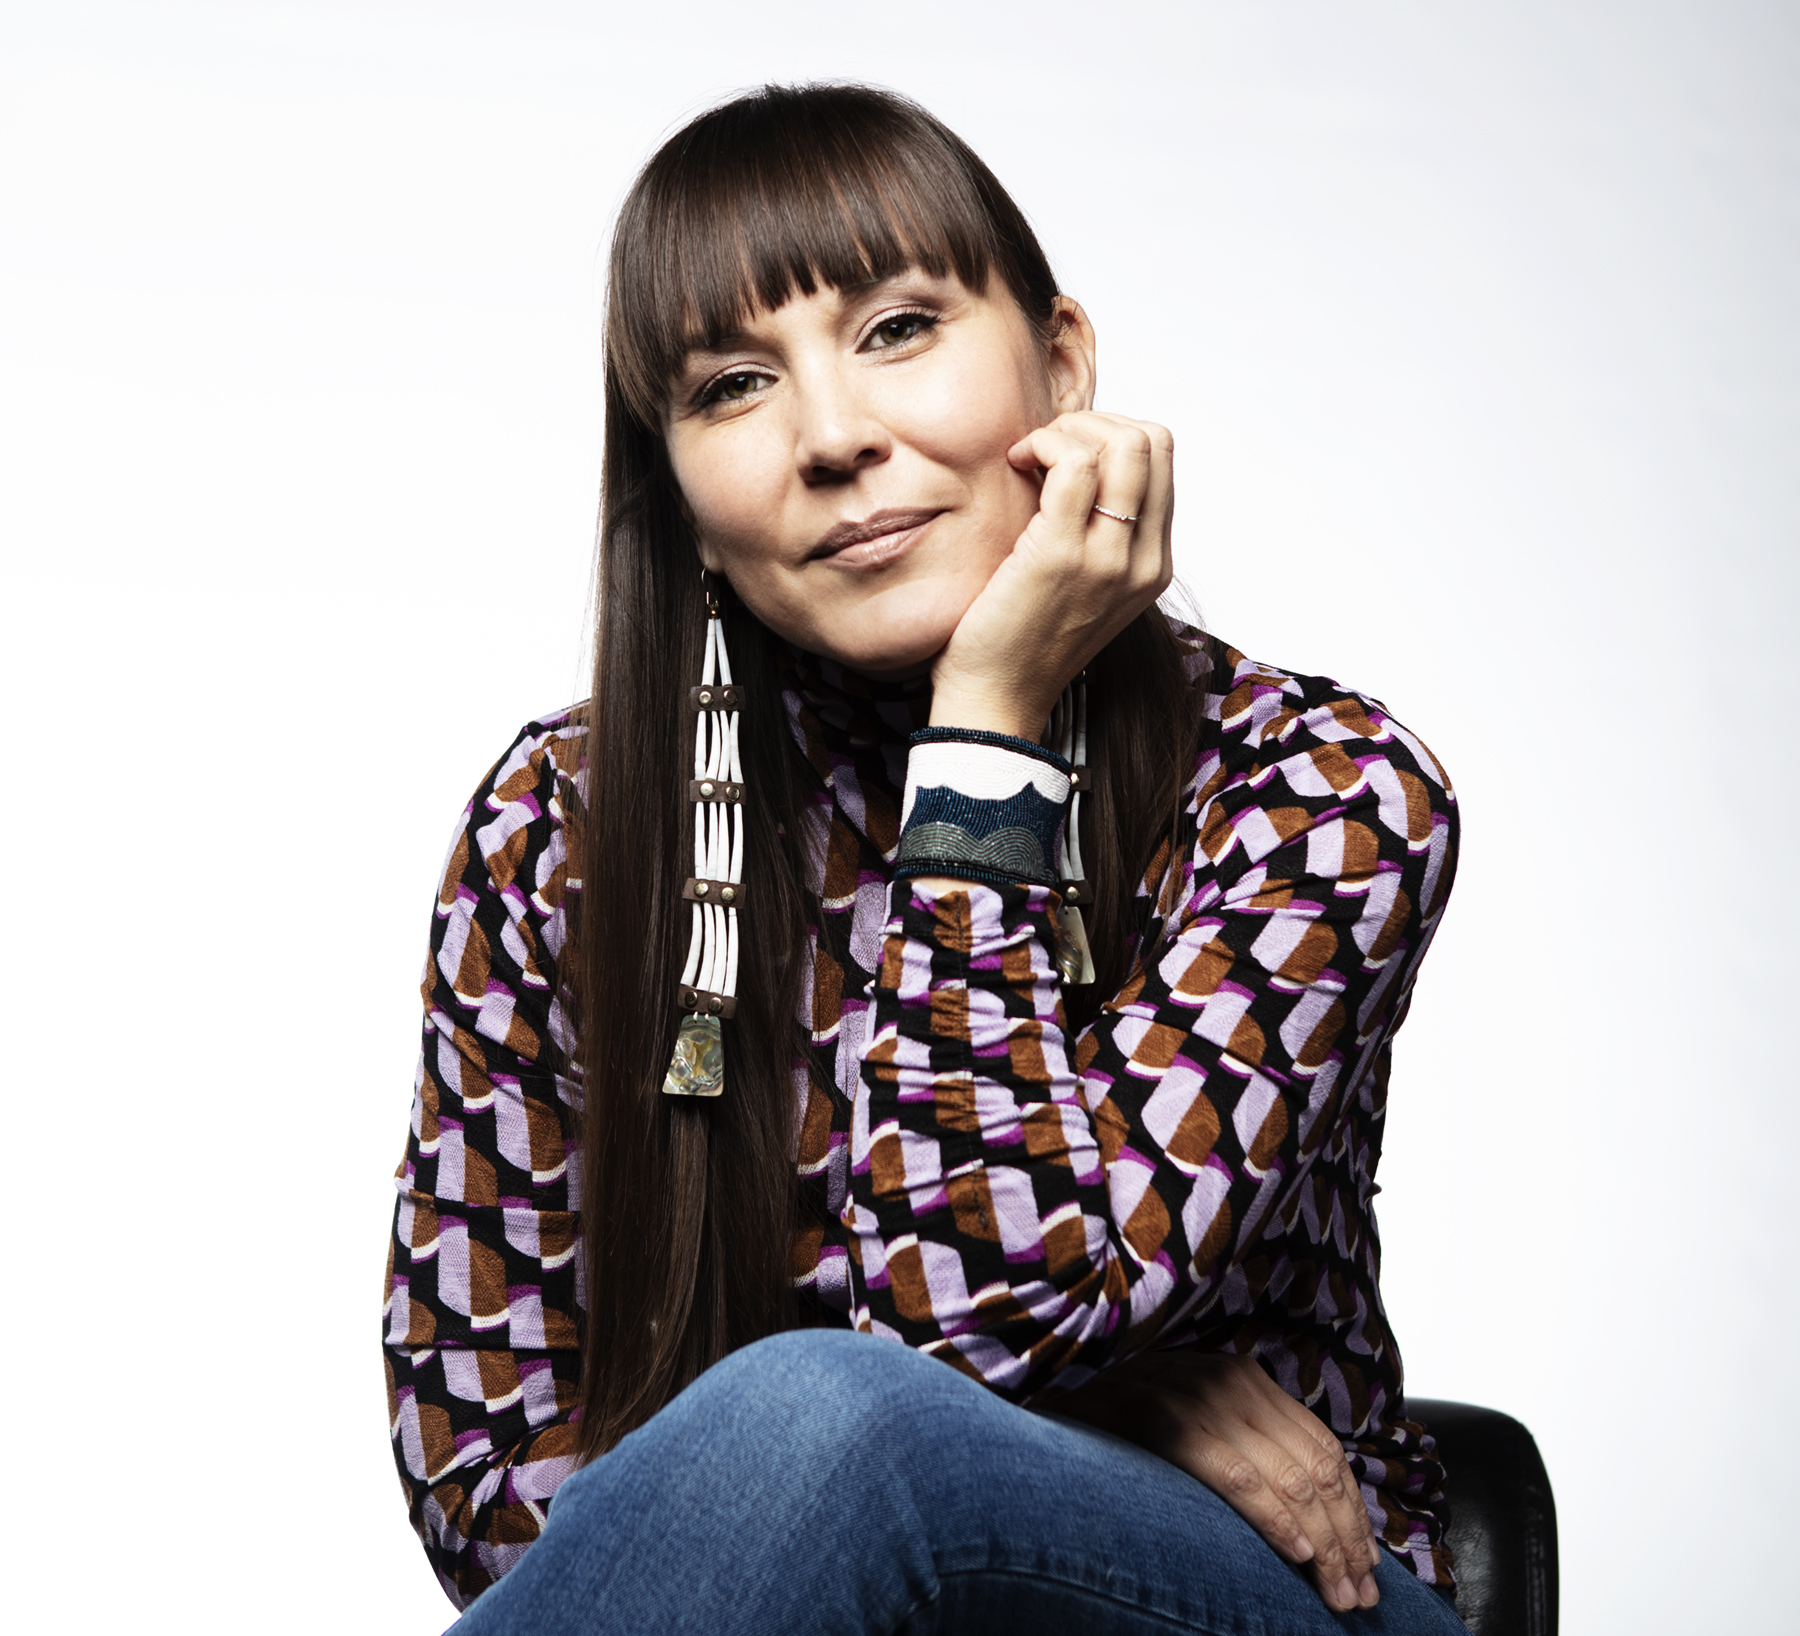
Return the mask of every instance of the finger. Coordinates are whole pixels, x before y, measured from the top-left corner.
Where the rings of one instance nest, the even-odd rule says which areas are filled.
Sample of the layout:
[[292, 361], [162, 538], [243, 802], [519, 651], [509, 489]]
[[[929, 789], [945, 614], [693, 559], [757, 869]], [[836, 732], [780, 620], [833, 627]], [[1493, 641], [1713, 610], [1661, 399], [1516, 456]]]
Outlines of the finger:
[[[1204, 1482], [1243, 1515], [1278, 1554], [1297, 1566], [1308, 1565], [1323, 1600], [1335, 1613], [1375, 1605], [1375, 1587], [1357, 1550], [1361, 1534], [1345, 1537], [1323, 1505], [1323, 1493], [1335, 1480], [1326, 1454], [1342, 1456], [1335, 1444], [1325, 1448], [1277, 1400], [1292, 1403], [1251, 1359], [1199, 1358], [1190, 1355], [1152, 1355], [1124, 1366], [1110, 1391], [1126, 1434]], [[1258, 1421], [1272, 1426], [1275, 1436], [1266, 1436], [1255, 1428]]]
[[[1083, 411], [1062, 416], [1022, 438], [1008, 453], [1015, 467], [1041, 472], [1038, 509], [1022, 540], [1032, 555], [1053, 554], [1064, 590], [1079, 597], [1081, 585], [1102, 593], [1106, 607], [1115, 608], [1120, 594], [1131, 599], [1130, 615], [1138, 613], [1171, 583], [1173, 568], [1168, 512], [1167, 451], [1173, 444], [1165, 429], [1115, 416]], [[1146, 500], [1162, 466], [1161, 502], [1145, 519]]]
[[1031, 449], [1038, 432], [1053, 430], [1061, 435], [1075, 438], [1097, 449], [1104, 440], [1108, 426], [1132, 424], [1121, 417], [1094, 411], [1076, 411], [1059, 415], [1019, 440], [1008, 452], [1008, 458], [1016, 465], [1028, 462], [1032, 459]]
[[1058, 457], [1082, 449], [1098, 451], [1103, 439], [1092, 423], [1082, 416], [1064, 415], [1030, 431], [1007, 451], [1008, 460], [1016, 467], [1024, 468], [1035, 465], [1048, 469], [1055, 464]]
[[[1097, 441], [1101, 452], [1101, 476], [1092, 527], [1109, 531], [1131, 547], [1131, 579], [1153, 594], [1160, 594], [1173, 579], [1173, 437], [1166, 427], [1125, 417], [1088, 412], [1076, 418], [1084, 424], [1069, 428], [1073, 434]], [[1117, 532], [1122, 527], [1131, 531], [1128, 535]]]
[[1153, 1368], [1136, 1373], [1129, 1364], [1110, 1372], [1103, 1391], [1090, 1387], [1082, 1394], [1081, 1417], [1140, 1444], [1209, 1487], [1249, 1521], [1278, 1554], [1297, 1566], [1312, 1560], [1316, 1551], [1297, 1520], [1270, 1487], [1253, 1461], [1194, 1419], [1187, 1395], [1157, 1383], [1160, 1373]]
[[1340, 1537], [1344, 1539], [1352, 1563], [1367, 1571], [1380, 1562], [1380, 1548], [1360, 1488], [1339, 1440], [1312, 1412], [1276, 1387], [1265, 1400], [1266, 1409], [1274, 1412], [1268, 1421], [1259, 1418], [1259, 1427], [1282, 1443], [1311, 1470]]
[[1143, 498], [1145, 509], [1169, 509], [1172, 504], [1173, 434], [1160, 424], [1114, 415], [1089, 412], [1082, 419], [1097, 423], [1091, 433], [1099, 443], [1121, 443], [1141, 437], [1148, 443], [1150, 459], [1150, 481]]
[[[1379, 1558], [1359, 1489], [1338, 1444], [1303, 1431], [1297, 1435], [1290, 1423], [1286, 1440], [1273, 1444], [1290, 1463], [1269, 1479], [1299, 1519], [1318, 1553], [1312, 1569], [1322, 1595], [1338, 1611], [1374, 1606], [1379, 1598], [1372, 1571]], [[1270, 1457], [1239, 1441], [1251, 1459], [1265, 1461]]]
[[1151, 459], [1149, 479], [1140, 509], [1145, 520], [1160, 531], [1165, 544], [1170, 542], [1174, 504], [1173, 461], [1174, 451], [1174, 437], [1167, 428], [1154, 423], [1133, 421], [1128, 423], [1146, 436], [1151, 446]]
[[1081, 537], [1100, 487], [1100, 449], [1094, 441], [1074, 435], [1057, 423], [1033, 431], [1009, 452], [1009, 457], [1023, 452], [1024, 459], [1012, 459], [1012, 464], [1024, 468], [1035, 466], [1044, 471], [1039, 507], [1044, 518], [1072, 538]]
[[[1096, 497], [1112, 511], [1135, 520], [1142, 514], [1155, 456], [1152, 434], [1163, 430], [1120, 417], [1084, 412], [1062, 416], [1024, 438], [1009, 451], [1009, 461], [1020, 468], [1040, 464], [1046, 471], [1046, 495], [1063, 490], [1071, 499], [1086, 498], [1091, 509]], [[1065, 478], [1080, 478], [1079, 485], [1052, 484], [1059, 471]], [[1085, 479], [1091, 469], [1095, 477], [1091, 493]]]
[[1345, 1611], [1360, 1604], [1358, 1582], [1367, 1568], [1362, 1558], [1360, 1535], [1346, 1539], [1326, 1506], [1322, 1484], [1333, 1480], [1323, 1462], [1312, 1470], [1279, 1445], [1240, 1423], [1232, 1429], [1230, 1442], [1238, 1454], [1259, 1471], [1277, 1499], [1298, 1524], [1312, 1546], [1311, 1570], [1322, 1594], [1334, 1611]]
[[[1089, 413], [1080, 417], [1081, 424], [1070, 428], [1071, 434], [1094, 440], [1098, 449], [1100, 468], [1098, 503], [1112, 512], [1137, 522], [1145, 519], [1155, 461], [1155, 451], [1149, 431], [1141, 424], [1123, 418]], [[1149, 518], [1153, 530], [1158, 525], [1159, 519]]]
[[1236, 1510], [1281, 1557], [1298, 1567], [1314, 1561], [1318, 1552], [1303, 1526], [1251, 1460], [1226, 1440], [1201, 1432], [1189, 1432], [1171, 1452], [1178, 1456], [1173, 1462], [1210, 1488]]
[[[1143, 496], [1136, 509], [1140, 519], [1137, 543], [1150, 553], [1143, 565], [1159, 595], [1173, 579], [1173, 521], [1174, 499], [1173, 465], [1174, 439], [1167, 428], [1154, 423], [1119, 419], [1121, 423], [1147, 439], [1150, 449], [1148, 479]], [[1103, 476], [1101, 490], [1103, 498], [1109, 491]]]
[[1226, 1365], [1235, 1409], [1247, 1428], [1273, 1442], [1306, 1473], [1330, 1517], [1333, 1528], [1345, 1543], [1348, 1559], [1359, 1573], [1379, 1561], [1379, 1550], [1361, 1493], [1338, 1438], [1319, 1418], [1280, 1387], [1251, 1359], [1243, 1358]]
[[1315, 1416], [1294, 1401], [1249, 1358], [1225, 1367], [1226, 1393], [1236, 1418], [1218, 1429], [1259, 1468], [1298, 1519], [1318, 1554], [1313, 1567], [1329, 1605], [1341, 1610], [1362, 1604], [1362, 1581], [1373, 1563], [1371, 1530], [1361, 1496], [1340, 1444]]

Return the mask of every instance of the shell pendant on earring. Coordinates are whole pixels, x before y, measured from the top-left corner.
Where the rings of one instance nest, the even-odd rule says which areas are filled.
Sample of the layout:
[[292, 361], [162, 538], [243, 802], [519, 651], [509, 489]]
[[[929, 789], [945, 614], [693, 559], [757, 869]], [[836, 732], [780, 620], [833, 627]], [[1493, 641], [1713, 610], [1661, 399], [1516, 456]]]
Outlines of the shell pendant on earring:
[[692, 1015], [683, 1019], [662, 1089], [666, 1095], [717, 1096], [722, 1095], [724, 1080], [724, 1056], [722, 1031], [719, 1019], [709, 1015]]
[[1058, 910], [1059, 943], [1056, 963], [1066, 985], [1076, 986], [1092, 983], [1096, 979], [1091, 951], [1081, 910], [1076, 906], [1064, 903]]

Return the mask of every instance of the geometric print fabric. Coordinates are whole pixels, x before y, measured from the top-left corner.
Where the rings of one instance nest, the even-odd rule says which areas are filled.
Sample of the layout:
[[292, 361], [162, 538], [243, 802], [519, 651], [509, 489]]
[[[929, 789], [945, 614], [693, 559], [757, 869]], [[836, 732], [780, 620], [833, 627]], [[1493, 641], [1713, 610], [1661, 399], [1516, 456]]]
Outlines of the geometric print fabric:
[[[792, 732], [816, 775], [807, 839], [819, 911], [805, 996], [812, 1061], [796, 1066], [796, 1157], [804, 1211], [791, 1256], [795, 1281], [833, 1319], [917, 1346], [1019, 1401], [1067, 1387], [1150, 1342], [1250, 1354], [1339, 1434], [1377, 1532], [1425, 1580], [1447, 1583], [1442, 1471], [1428, 1435], [1405, 1418], [1400, 1358], [1381, 1307], [1373, 1207], [1392, 1038], [1450, 890], [1458, 820], [1450, 785], [1430, 752], [1374, 702], [1324, 679], [1287, 675], [1190, 631], [1190, 682], [1204, 693], [1204, 729], [1173, 860], [1160, 856], [1139, 888], [1136, 966], [1125, 988], [1078, 1037], [1066, 1035], [1055, 963], [1054, 898], [1042, 886], [970, 884], [941, 897], [892, 881], [910, 731], [923, 724], [923, 688], [875, 684], [796, 654], [784, 691]], [[571, 786], [581, 774], [581, 730], [566, 712], [528, 724], [464, 810], [446, 862], [424, 980], [425, 1032], [391, 1245], [386, 1340], [394, 1451], [414, 1522], [447, 1591], [460, 1607], [507, 1570], [536, 1536], [550, 1495], [575, 1466], [580, 1317], [578, 1082], [564, 1069], [572, 1039], [556, 973], [579, 889], [569, 878]]]

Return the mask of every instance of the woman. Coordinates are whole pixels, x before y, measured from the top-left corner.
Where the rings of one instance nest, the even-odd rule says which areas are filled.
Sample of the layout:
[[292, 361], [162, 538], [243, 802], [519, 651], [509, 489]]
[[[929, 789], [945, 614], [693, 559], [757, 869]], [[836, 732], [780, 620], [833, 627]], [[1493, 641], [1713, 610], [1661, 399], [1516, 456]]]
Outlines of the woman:
[[392, 1248], [388, 1349], [396, 1456], [427, 1551], [471, 1631], [1036, 1629], [1455, 1630], [1433, 1445], [1403, 1414], [1400, 1362], [1380, 1307], [1372, 1200], [1391, 1038], [1449, 891], [1455, 802], [1431, 753], [1369, 699], [1251, 662], [1157, 611], [1171, 575], [1172, 441], [1164, 429], [1093, 411], [1095, 338], [1011, 200], [968, 148], [915, 105], [861, 87], [766, 88], [695, 119], [652, 158], [620, 212], [611, 260], [598, 654], [591, 703], [527, 725], [464, 811], [446, 868], [425, 982], [425, 1042]]

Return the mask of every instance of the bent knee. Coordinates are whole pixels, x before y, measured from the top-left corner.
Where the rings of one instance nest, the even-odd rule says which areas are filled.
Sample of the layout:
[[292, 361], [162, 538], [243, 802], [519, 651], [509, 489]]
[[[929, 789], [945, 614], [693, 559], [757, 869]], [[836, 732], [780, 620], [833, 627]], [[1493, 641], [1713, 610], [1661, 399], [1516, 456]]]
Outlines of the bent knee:
[[691, 1397], [711, 1414], [726, 1408], [733, 1418], [744, 1415], [759, 1423], [802, 1420], [813, 1437], [866, 1432], [922, 1401], [971, 1384], [946, 1367], [900, 1344], [851, 1331], [814, 1329], [787, 1332], [763, 1339], [729, 1355], [693, 1383], [675, 1402]]
[[867, 1481], [872, 1463], [884, 1466], [895, 1479], [916, 1462], [931, 1463], [932, 1445], [947, 1425], [967, 1425], [968, 1416], [1010, 1411], [984, 1388], [944, 1364], [893, 1341], [842, 1330], [803, 1330], [774, 1335], [730, 1354], [696, 1380], [633, 1438], [702, 1440], [722, 1466], [753, 1465], [764, 1457], [805, 1458], [815, 1469], [841, 1461], [852, 1462]]

